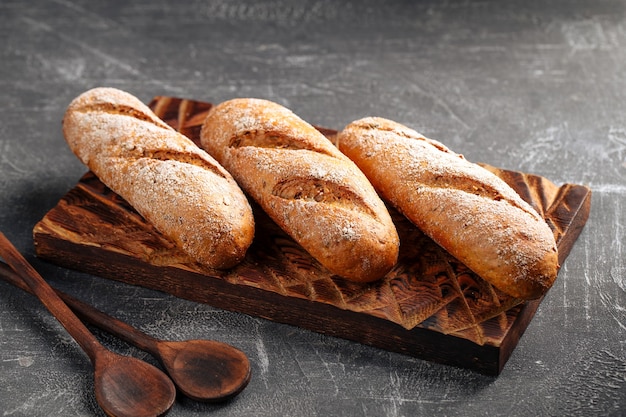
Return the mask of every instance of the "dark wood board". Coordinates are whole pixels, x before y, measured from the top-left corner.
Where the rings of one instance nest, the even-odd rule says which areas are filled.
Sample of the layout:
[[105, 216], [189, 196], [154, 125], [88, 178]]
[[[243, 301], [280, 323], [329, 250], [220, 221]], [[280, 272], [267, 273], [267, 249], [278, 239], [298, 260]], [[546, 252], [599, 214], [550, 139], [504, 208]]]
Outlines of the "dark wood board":
[[[88, 173], [36, 225], [33, 232], [37, 256], [57, 264], [106, 278], [167, 292], [179, 297], [225, 309], [244, 313], [432, 361], [471, 369], [484, 374], [499, 375], [542, 300], [524, 301], [512, 298], [492, 287], [425, 236], [396, 211], [390, 209], [401, 239], [400, 257], [397, 266], [381, 281], [369, 284], [355, 284], [331, 275], [254, 205], [256, 227], [255, 240], [242, 263], [228, 271], [211, 270], [196, 263], [155, 230], [122, 199], [106, 187], [92, 173]], [[555, 233], [561, 264], [566, 259], [589, 215], [591, 191], [585, 186], [573, 184], [556, 185], [545, 178], [520, 172], [503, 170], [484, 165], [509, 184], [544, 217]], [[197, 142], [200, 125], [211, 104], [168, 97], [157, 97], [150, 104], [157, 114], [172, 126]], [[331, 141], [336, 131], [320, 128]]]

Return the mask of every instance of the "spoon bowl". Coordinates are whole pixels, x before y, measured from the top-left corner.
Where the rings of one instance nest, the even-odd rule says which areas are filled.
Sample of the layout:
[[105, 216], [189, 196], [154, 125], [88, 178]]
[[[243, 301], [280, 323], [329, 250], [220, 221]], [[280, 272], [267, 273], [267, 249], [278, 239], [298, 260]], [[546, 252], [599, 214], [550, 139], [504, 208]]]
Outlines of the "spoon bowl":
[[162, 364], [180, 391], [193, 400], [214, 402], [227, 400], [239, 394], [247, 385], [250, 380], [251, 372], [249, 360], [243, 352], [225, 343], [209, 340], [188, 340], [184, 341], [159, 341], [157, 347]]
[[144, 417], [153, 416], [161, 416], [167, 413], [175, 401], [176, 392], [171, 380], [162, 372], [153, 366], [136, 358], [118, 355], [108, 351], [97, 357], [94, 367], [95, 396], [102, 409], [110, 416]]

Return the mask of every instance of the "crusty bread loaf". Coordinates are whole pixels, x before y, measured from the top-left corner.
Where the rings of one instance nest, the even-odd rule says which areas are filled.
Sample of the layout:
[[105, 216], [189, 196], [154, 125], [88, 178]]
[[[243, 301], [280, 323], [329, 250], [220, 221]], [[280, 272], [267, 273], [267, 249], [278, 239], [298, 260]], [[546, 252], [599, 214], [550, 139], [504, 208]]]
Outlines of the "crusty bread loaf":
[[83, 93], [70, 103], [63, 120], [63, 131], [68, 144], [81, 161], [106, 185], [122, 197], [159, 231], [174, 242], [200, 264], [219, 269], [232, 267], [242, 260], [254, 237], [254, 220], [249, 202], [230, 174], [209, 155], [190, 140], [169, 127], [138, 99], [128, 93], [112, 88], [96, 88]]
[[390, 120], [371, 117], [353, 122], [337, 135], [338, 148], [357, 164], [381, 195], [437, 243], [481, 277], [502, 291], [515, 297], [529, 299], [539, 297], [553, 284], [558, 270], [557, 250], [553, 233], [547, 224], [530, 205], [523, 201], [518, 194], [497, 176], [448, 149], [440, 143], [426, 138], [413, 130]]
[[216, 158], [231, 173], [246, 192], [251, 195], [277, 224], [332, 273], [356, 282], [370, 282], [381, 278], [396, 264], [399, 248], [398, 235], [386, 207], [362, 172], [325, 137], [313, 127], [284, 107], [269, 101], [257, 99], [234, 99], [215, 106], [208, 114], [201, 131], [201, 146]]

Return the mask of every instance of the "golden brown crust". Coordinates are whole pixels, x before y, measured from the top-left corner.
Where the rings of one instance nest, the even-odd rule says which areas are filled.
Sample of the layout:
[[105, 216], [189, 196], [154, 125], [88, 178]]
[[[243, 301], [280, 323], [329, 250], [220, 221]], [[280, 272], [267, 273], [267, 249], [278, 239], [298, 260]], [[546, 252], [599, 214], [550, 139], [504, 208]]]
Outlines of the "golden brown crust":
[[350, 123], [337, 137], [339, 149], [357, 164], [381, 195], [437, 243], [479, 275], [497, 288], [515, 297], [529, 299], [538, 297], [547, 291], [555, 280], [558, 269], [558, 258], [554, 235], [546, 222], [503, 181], [493, 174], [450, 150], [440, 143], [426, 138], [401, 124], [381, 118], [369, 117]]
[[105, 184], [122, 197], [159, 231], [172, 240], [195, 260], [207, 266], [220, 269], [231, 267], [241, 261], [254, 236], [254, 221], [251, 208], [245, 196], [230, 174], [211, 157], [187, 138], [170, 128], [139, 100], [126, 92], [111, 88], [96, 88], [82, 94], [72, 101], [67, 110], [63, 122], [63, 130], [67, 143], [80, 160]]
[[398, 236], [386, 207], [362, 172], [313, 127], [282, 106], [265, 100], [253, 99], [235, 99], [220, 104], [211, 109], [202, 127], [201, 145], [220, 162], [235, 178], [244, 190], [256, 200], [272, 219], [323, 265], [333, 273], [355, 282], [369, 282], [383, 277], [397, 261], [399, 245]]

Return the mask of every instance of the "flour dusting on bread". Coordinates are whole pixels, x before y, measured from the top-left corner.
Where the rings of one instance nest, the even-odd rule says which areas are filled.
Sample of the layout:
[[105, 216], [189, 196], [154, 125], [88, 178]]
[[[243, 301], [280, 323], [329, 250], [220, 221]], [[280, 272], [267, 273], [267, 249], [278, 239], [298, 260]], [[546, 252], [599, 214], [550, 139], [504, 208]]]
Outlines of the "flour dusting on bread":
[[307, 251], [331, 272], [347, 279], [360, 282], [368, 282], [382, 278], [393, 266], [397, 260], [399, 245], [398, 235], [386, 207], [362, 172], [325, 137], [315, 128], [284, 107], [266, 100], [252, 99], [234, 99], [217, 105], [211, 109], [202, 127], [200, 144], [230, 172], [245, 191], [254, 198], [270, 217]]
[[546, 292], [555, 279], [558, 269], [558, 256], [553, 232], [540, 215], [501, 179], [489, 171], [466, 160], [462, 155], [454, 153], [438, 141], [430, 140], [405, 126], [383, 118], [369, 117], [351, 123], [337, 135], [338, 148], [355, 162], [366, 175], [379, 193], [427, 235], [480, 276], [502, 291], [519, 298], [535, 298]]
[[189, 254], [196, 261], [212, 268], [229, 268], [241, 261], [254, 236], [254, 221], [251, 208], [245, 196], [232, 177], [217, 161], [184, 136], [171, 128], [152, 113], [150, 109], [130, 94], [111, 88], [96, 88], [80, 95], [68, 106], [63, 123], [64, 135], [71, 149], [86, 166], [106, 185], [122, 197], [158, 230]]

